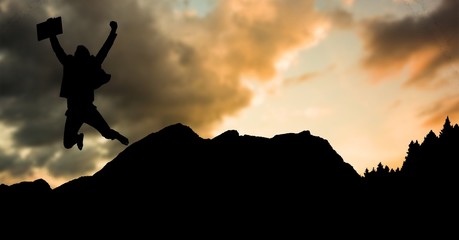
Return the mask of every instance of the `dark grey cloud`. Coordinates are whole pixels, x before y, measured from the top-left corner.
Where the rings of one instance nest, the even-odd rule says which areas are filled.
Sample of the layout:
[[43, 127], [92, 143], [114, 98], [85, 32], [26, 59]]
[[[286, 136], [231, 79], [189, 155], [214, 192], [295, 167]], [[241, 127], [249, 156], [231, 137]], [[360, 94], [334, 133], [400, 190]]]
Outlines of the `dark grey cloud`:
[[95, 158], [100, 155], [94, 148], [90, 148], [80, 152], [73, 151], [69, 151], [63, 152], [64, 150], [58, 151], [63, 154], [47, 163], [47, 168], [51, 175], [55, 177], [59, 177], [71, 179], [72, 178], [77, 178], [81, 176], [86, 175], [96, 170], [98, 166]]
[[[46, 14], [45, 6], [47, 1], [8, 1], [2, 0], [0, 4], [0, 91], [0, 125], [14, 129], [10, 135], [3, 134], [0, 144], [0, 165], [0, 175], [24, 178], [33, 176], [34, 168], [46, 165], [48, 158], [44, 159], [44, 155], [49, 156], [53, 153], [47, 147], [61, 141], [61, 132], [56, 128], [63, 119], [61, 114], [57, 114], [57, 111], [62, 111], [61, 102], [56, 100], [58, 85], [56, 81], [58, 73], [53, 71], [50, 67], [55, 60], [45, 50], [38, 47], [35, 29], [35, 24], [43, 18]], [[39, 152], [46, 146], [45, 155]], [[4, 146], [6, 141], [12, 141], [8, 146]]]
[[32, 162], [28, 161], [18, 161], [19, 157], [18, 155], [0, 152], [0, 171], [3, 172], [7, 172], [11, 175], [15, 176], [17, 175], [19, 176], [23, 176], [29, 173], [30, 173]]
[[386, 20], [391, 18], [380, 17], [369, 21], [364, 24], [363, 33], [365, 47], [368, 54], [363, 61], [363, 65], [368, 69], [374, 73], [374, 78], [383, 78], [389, 76], [393, 73], [399, 73], [405, 66], [410, 65], [410, 77], [407, 82], [407, 85], [413, 85], [417, 86], [429, 84], [439, 79], [440, 71], [446, 68], [454, 69], [458, 69], [459, 51], [459, 47], [458, 43], [459, 39], [459, 2], [454, 0], [444, 0], [436, 10], [427, 15], [417, 15], [395, 20]]

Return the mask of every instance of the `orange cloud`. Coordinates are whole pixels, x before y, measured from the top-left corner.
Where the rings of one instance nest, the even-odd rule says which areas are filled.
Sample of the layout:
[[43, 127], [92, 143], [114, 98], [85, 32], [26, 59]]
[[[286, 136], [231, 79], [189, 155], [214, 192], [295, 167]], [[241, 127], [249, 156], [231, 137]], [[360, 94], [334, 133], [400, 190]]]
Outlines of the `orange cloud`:
[[[170, 33], [171, 37], [187, 41], [187, 45], [197, 47], [203, 57], [203, 61], [221, 76], [228, 76], [238, 83], [242, 76], [250, 76], [262, 81], [268, 81], [277, 74], [275, 64], [286, 53], [314, 43], [317, 39], [317, 29], [323, 28], [326, 24], [326, 19], [314, 11], [314, 1], [267, 1], [239, 0], [237, 1], [221, 1], [210, 14], [203, 18], [197, 19], [181, 19], [175, 24]], [[193, 33], [193, 36], [182, 38], [187, 33]], [[192, 24], [186, 24], [191, 20]]]
[[354, 4], [354, 0], [342, 0], [342, 3], [346, 6], [348, 7], [353, 5]]
[[434, 103], [422, 112], [421, 111], [420, 116], [425, 116], [426, 120], [423, 123], [425, 127], [432, 129], [436, 129], [440, 127], [444, 124], [446, 116], [448, 116], [451, 122], [454, 123], [459, 119], [459, 95], [454, 96], [449, 96], [439, 100]]

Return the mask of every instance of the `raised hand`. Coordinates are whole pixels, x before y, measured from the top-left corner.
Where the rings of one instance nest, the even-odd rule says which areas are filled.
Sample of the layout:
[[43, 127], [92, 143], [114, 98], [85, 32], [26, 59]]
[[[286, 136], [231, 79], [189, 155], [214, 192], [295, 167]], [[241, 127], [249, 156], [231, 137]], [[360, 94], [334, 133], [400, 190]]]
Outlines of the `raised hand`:
[[110, 26], [113, 32], [115, 32], [116, 31], [118, 26], [116, 21], [111, 21], [110, 24]]

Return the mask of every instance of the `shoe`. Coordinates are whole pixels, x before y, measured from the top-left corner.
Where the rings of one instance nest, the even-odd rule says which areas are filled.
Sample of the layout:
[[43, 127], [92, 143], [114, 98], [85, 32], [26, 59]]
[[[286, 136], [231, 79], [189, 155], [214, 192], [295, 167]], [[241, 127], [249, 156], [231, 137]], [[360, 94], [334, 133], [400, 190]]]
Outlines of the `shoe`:
[[78, 134], [77, 145], [77, 147], [80, 149], [78, 150], [82, 150], [83, 146], [83, 141], [84, 135], [85, 134], [82, 133]]
[[128, 138], [127, 138], [124, 136], [118, 133], [117, 138], [117, 140], [121, 142], [122, 144], [127, 145], [129, 144], [129, 142]]

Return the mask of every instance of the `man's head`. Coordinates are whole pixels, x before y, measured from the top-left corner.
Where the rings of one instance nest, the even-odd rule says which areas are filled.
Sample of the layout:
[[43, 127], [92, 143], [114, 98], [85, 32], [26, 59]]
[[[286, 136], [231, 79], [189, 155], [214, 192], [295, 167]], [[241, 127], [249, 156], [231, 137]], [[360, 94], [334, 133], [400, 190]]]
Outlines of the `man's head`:
[[75, 51], [74, 56], [77, 58], [84, 59], [89, 57], [90, 55], [89, 51], [86, 47], [82, 45], [78, 45]]

